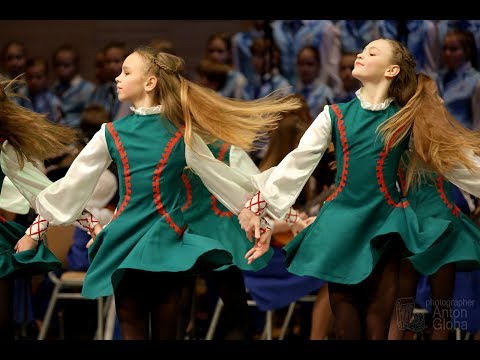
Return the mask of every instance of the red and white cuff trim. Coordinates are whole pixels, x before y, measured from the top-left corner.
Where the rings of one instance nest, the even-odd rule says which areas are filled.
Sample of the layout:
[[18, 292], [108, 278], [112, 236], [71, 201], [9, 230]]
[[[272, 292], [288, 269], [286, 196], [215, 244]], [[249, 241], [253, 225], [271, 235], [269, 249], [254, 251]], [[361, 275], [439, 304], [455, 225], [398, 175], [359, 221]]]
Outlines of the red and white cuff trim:
[[84, 209], [81, 215], [76, 221], [77, 222], [84, 228], [88, 231], [92, 232], [96, 224], [100, 223], [99, 222], [91, 213]]
[[266, 202], [261, 196], [260, 191], [257, 191], [251, 199], [247, 201], [244, 207], [250, 210], [256, 214], [257, 216], [261, 216], [265, 211], [267, 207], [267, 203]]
[[272, 225], [267, 218], [262, 217], [260, 220], [260, 233], [263, 234], [268, 231], [271, 230], [272, 230], [273, 226]]
[[38, 242], [42, 240], [49, 226], [49, 222], [40, 215], [38, 215], [30, 227], [26, 230], [25, 234], [32, 238], [33, 240]]
[[298, 220], [299, 218], [299, 212], [292, 207], [289, 210], [289, 211], [285, 217], [285, 220], [290, 227], [294, 225]]

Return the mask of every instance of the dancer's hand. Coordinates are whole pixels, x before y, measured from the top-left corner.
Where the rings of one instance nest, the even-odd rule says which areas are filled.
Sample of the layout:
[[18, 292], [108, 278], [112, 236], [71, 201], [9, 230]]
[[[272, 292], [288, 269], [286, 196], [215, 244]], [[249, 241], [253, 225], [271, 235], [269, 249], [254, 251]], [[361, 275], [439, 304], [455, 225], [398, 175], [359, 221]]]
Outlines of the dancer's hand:
[[97, 223], [94, 228], [93, 231], [94, 232], [88, 232], [88, 233], [91, 237], [91, 238], [86, 245], [86, 248], [89, 248], [93, 243], [95, 239], [98, 234], [103, 228], [101, 224], [99, 223]]
[[300, 218], [292, 225], [291, 230], [294, 236], [295, 236], [299, 233], [305, 228], [307, 227], [306, 221]]
[[239, 221], [242, 229], [245, 230], [247, 239], [252, 242], [253, 241], [252, 236], [253, 234], [256, 239], [260, 239], [260, 217], [250, 210], [244, 207], [240, 212], [238, 216]]
[[33, 240], [31, 237], [25, 234], [16, 244], [14, 248], [14, 249], [16, 253], [21, 252], [27, 250], [36, 249], [38, 245], [38, 241]]
[[268, 251], [270, 247], [270, 243], [272, 234], [272, 230], [267, 230], [259, 237], [261, 238], [256, 239], [255, 244], [246, 254], [245, 257], [247, 260], [248, 264], [250, 264], [256, 259], [257, 259]]
[[300, 212], [299, 216], [302, 220], [306, 220], [308, 218], [308, 214], [304, 211]]
[[86, 246], [87, 249], [93, 244], [94, 240], [92, 237], [87, 243]]

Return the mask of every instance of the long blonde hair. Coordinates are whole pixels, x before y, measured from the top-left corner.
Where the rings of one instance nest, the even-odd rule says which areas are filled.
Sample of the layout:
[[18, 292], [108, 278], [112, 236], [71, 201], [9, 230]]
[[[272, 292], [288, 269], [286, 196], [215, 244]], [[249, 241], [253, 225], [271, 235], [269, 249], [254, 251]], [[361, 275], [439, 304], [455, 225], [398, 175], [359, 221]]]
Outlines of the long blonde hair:
[[412, 182], [416, 183], [428, 171], [434, 171], [440, 174], [444, 174], [450, 171], [458, 164], [462, 164], [473, 173], [480, 170], [468, 156], [471, 151], [475, 154], [480, 154], [480, 132], [469, 130], [460, 125], [447, 110], [438, 94], [438, 90], [434, 80], [424, 74], [415, 74], [415, 61], [404, 45], [397, 41], [388, 39], [383, 39], [391, 43], [393, 55], [392, 62], [400, 67], [400, 72], [390, 85], [389, 94], [401, 108], [396, 114], [380, 125], [378, 129], [387, 145], [394, 146], [410, 135], [412, 136], [412, 151], [406, 173], [406, 191]]
[[77, 132], [70, 128], [50, 122], [45, 115], [31, 111], [15, 103], [11, 98], [14, 94], [11, 89], [12, 85], [19, 82], [18, 80], [5, 80], [0, 82], [0, 138], [8, 140], [16, 152], [21, 168], [24, 164], [24, 155], [28, 161], [43, 160], [64, 154], [68, 149], [77, 139]]
[[211, 90], [195, 84], [186, 79], [182, 74], [184, 63], [182, 59], [174, 55], [156, 51], [150, 47], [138, 47], [134, 52], [144, 57], [147, 63], [147, 74], [152, 74], [158, 78], [156, 92], [157, 97], [162, 106], [162, 114], [180, 129], [184, 127], [184, 135], [186, 144], [190, 145], [192, 141], [192, 130], [209, 142], [219, 139], [248, 151], [253, 150], [253, 141], [257, 138], [263, 136], [275, 128], [283, 113], [297, 109], [301, 106], [299, 99], [282, 97], [280, 92], [272, 94], [264, 98], [248, 101], [226, 98]]

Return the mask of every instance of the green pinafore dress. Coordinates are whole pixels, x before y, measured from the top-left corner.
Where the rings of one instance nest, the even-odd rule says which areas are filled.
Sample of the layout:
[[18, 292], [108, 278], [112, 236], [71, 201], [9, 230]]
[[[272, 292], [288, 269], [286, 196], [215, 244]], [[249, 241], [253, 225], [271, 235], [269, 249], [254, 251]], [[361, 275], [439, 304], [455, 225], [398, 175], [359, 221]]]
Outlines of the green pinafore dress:
[[186, 163], [183, 133], [158, 114], [146, 115], [133, 114], [108, 124], [105, 128], [109, 152], [118, 169], [120, 197], [116, 212], [112, 220], [98, 235], [89, 250], [90, 266], [87, 272], [82, 292], [85, 297], [92, 298], [111, 295], [121, 279], [126, 268], [155, 272], [185, 273], [191, 275], [213, 270], [222, 266], [232, 264], [232, 255], [222, 244], [220, 240], [192, 233], [186, 222], [182, 208], [187, 202], [187, 193], [182, 177]]
[[325, 202], [314, 223], [305, 229], [283, 248], [286, 255], [288, 271], [298, 275], [311, 275], [330, 282], [346, 284], [357, 284], [369, 276], [382, 254], [391, 249], [395, 241], [400, 238], [405, 248], [413, 254], [423, 251], [429, 247], [447, 230], [450, 221], [441, 219], [429, 218], [420, 223], [408, 200], [401, 197], [396, 185], [397, 172], [400, 158], [408, 145], [408, 139], [404, 139], [400, 144], [394, 147], [386, 146], [377, 130], [378, 126], [398, 111], [398, 107], [392, 102], [386, 109], [374, 111], [362, 108], [359, 98], [355, 98], [349, 102], [332, 105], [329, 109], [332, 122], [332, 140], [335, 146], [335, 151], [337, 167], [336, 190]]
[[[430, 247], [422, 252], [408, 257], [417, 271], [425, 275], [430, 275], [434, 273], [444, 265], [450, 263], [456, 263], [456, 271], [471, 271], [480, 268], [480, 228], [471, 220], [456, 206], [451, 194], [451, 184], [441, 176], [436, 174], [430, 174], [431, 176], [425, 176], [418, 185], [409, 187], [407, 196], [408, 200], [415, 211], [420, 221], [433, 217], [450, 221], [451, 225], [444, 235]], [[404, 184], [403, 173], [399, 172], [400, 183]]]
[[[7, 221], [2, 217], [0, 217], [0, 278], [13, 278], [25, 276], [30, 276], [47, 272], [58, 269], [62, 266], [61, 262], [55, 256], [45, 245], [42, 240], [36, 249], [28, 250], [17, 253], [16, 254], [14, 248], [19, 239], [25, 235], [26, 228], [12, 221]], [[0, 168], [0, 190], [5, 176]]]
[[[200, 178], [194, 172], [187, 168], [184, 173], [184, 180], [187, 191], [187, 204], [183, 207], [185, 220], [191, 231], [196, 234], [220, 240], [222, 244], [233, 256], [233, 263], [242, 270], [256, 271], [266, 266], [273, 254], [273, 249], [269, 249], [268, 253], [257, 259], [252, 264], [248, 264], [245, 255], [247, 251], [251, 249], [254, 244], [247, 239], [245, 232], [240, 226], [237, 216], [231, 212], [212, 195], [204, 185]], [[217, 142], [209, 145], [209, 147], [215, 157], [229, 165], [230, 145], [223, 143]], [[217, 270], [223, 270], [223, 267]]]

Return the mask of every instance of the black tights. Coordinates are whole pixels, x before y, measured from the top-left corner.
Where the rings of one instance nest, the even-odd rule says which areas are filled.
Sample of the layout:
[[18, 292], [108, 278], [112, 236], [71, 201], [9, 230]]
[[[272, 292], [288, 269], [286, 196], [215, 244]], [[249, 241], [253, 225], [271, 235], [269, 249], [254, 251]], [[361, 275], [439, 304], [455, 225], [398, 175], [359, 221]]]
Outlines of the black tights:
[[382, 256], [371, 274], [360, 283], [351, 285], [332, 283], [328, 284], [330, 302], [334, 317], [334, 323], [337, 340], [360, 340], [364, 339], [375, 340], [387, 339], [389, 325], [396, 294], [399, 268], [399, 258], [397, 248]]
[[137, 270], [127, 269], [115, 291], [115, 303], [123, 339], [128, 340], [176, 340], [181, 294], [184, 279], [178, 274], [149, 272]]
[[[448, 340], [449, 331], [448, 330], [448, 323], [451, 319], [451, 309], [455, 278], [455, 263], [450, 263], [443, 266], [433, 274], [429, 276], [429, 280], [431, 291], [432, 309], [433, 325], [432, 340]], [[420, 275], [415, 269], [409, 260], [405, 259], [401, 261], [398, 295], [398, 299], [405, 298], [414, 300], [416, 297], [417, 286]], [[403, 339], [404, 332], [402, 324], [398, 322], [403, 319], [396, 319], [396, 322], [392, 321], [391, 333], [397, 335], [392, 335], [392, 339]], [[413, 314], [409, 312], [403, 320], [412, 318]], [[394, 328], [394, 326], [400, 327], [400, 330]]]
[[432, 340], [448, 340], [449, 328], [448, 323], [451, 319], [452, 303], [453, 293], [455, 281], [455, 272], [456, 268], [454, 262], [443, 266], [436, 272], [429, 277], [429, 281], [431, 289], [431, 293], [433, 302], [432, 310], [433, 320], [433, 327]]
[[13, 280], [9, 279], [0, 279], [0, 340], [13, 340], [14, 336], [13, 315]]
[[245, 288], [244, 280], [242, 271], [235, 266], [231, 266], [224, 271], [214, 271], [210, 273], [217, 286], [218, 293], [224, 304], [221, 321], [225, 326], [225, 332], [222, 337], [225, 340], [252, 340], [250, 328], [250, 315], [247, 300], [247, 294]]
[[[217, 329], [216, 338], [226, 340], [249, 340], [253, 339], [250, 327], [250, 313], [248, 305], [248, 298], [246, 290], [242, 271], [237, 266], [231, 266], [225, 270], [219, 271], [212, 271], [207, 274], [211, 279], [212, 291], [216, 292], [222, 300], [224, 305]], [[195, 283], [195, 277], [188, 279], [183, 290], [182, 301], [182, 314], [180, 318], [180, 326], [178, 339], [184, 339], [189, 321], [194, 319], [194, 315], [191, 310], [195, 308], [196, 296], [194, 291]]]

